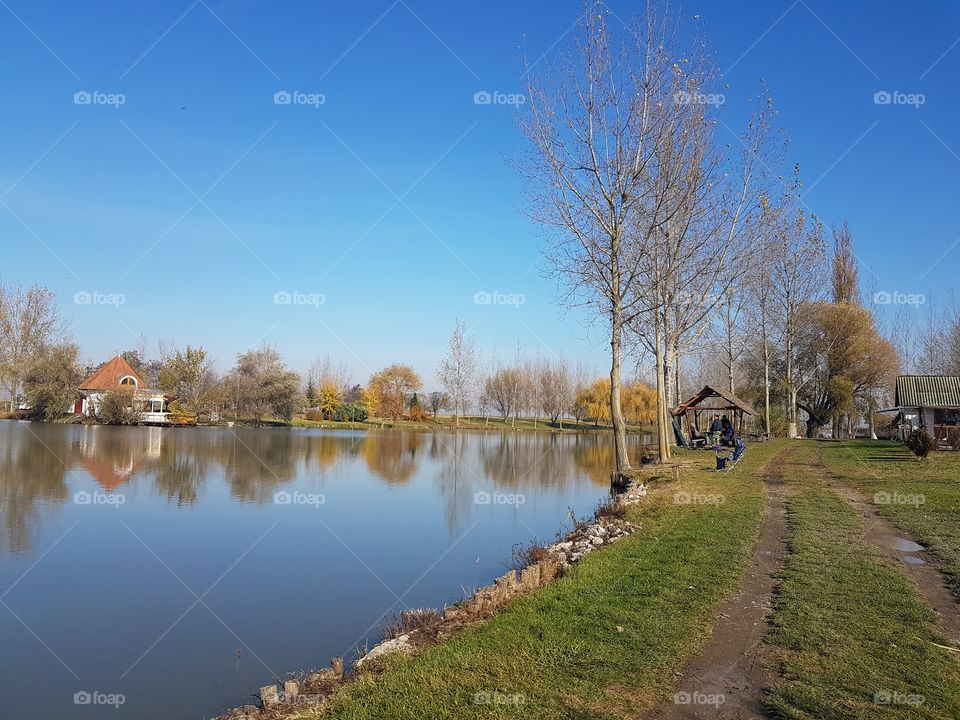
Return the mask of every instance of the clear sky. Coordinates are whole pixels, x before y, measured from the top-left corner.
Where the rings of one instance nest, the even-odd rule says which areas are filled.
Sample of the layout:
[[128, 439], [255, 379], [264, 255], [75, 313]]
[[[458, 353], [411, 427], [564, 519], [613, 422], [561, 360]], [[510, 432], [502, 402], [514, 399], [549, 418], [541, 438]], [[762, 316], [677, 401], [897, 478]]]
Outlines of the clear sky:
[[[430, 0], [374, 0], [350, 3], [188, 0], [142, 3], [0, 0], [0, 59], [4, 68], [0, 107], [0, 281], [39, 282], [57, 291], [86, 357], [96, 361], [134, 345], [137, 334], [206, 346], [224, 369], [237, 353], [266, 341], [277, 346], [296, 370], [321, 353], [348, 362], [358, 382], [390, 361], [410, 362], [430, 378], [456, 316], [466, 319], [484, 348], [511, 357], [518, 340], [529, 354], [561, 352], [602, 368], [606, 348], [577, 315], [558, 312], [553, 282], [541, 276], [539, 232], [521, 215], [521, 183], [504, 160], [523, 146], [511, 105], [474, 103], [477, 92], [520, 93], [520, 49], [533, 60], [560, 47], [583, 5], [577, 0], [459, 3]], [[960, 129], [956, 80], [960, 66], [960, 3], [950, 0], [920, 2], [797, 0], [686, 0], [683, 10], [705, 24], [728, 83], [729, 123], [738, 128], [745, 118], [745, 99], [767, 80], [807, 185], [806, 204], [828, 224], [849, 219], [867, 290], [942, 298], [956, 281], [960, 257]], [[875, 103], [875, 92], [922, 94], [923, 104]], [[523, 304], [476, 304], [477, 292], [520, 296]], [[624, 20], [642, 3], [614, 1], [608, 7]], [[273, 102], [277, 92], [291, 93], [289, 104]], [[290, 304], [276, 304], [275, 293], [290, 293]]]

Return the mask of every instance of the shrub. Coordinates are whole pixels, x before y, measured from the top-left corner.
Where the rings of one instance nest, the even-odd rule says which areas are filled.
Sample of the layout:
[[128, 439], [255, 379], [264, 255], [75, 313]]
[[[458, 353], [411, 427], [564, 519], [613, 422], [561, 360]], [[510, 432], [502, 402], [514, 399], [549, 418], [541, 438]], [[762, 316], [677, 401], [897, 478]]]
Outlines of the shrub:
[[906, 446], [918, 457], [922, 459], [926, 458], [931, 451], [936, 449], [936, 442], [925, 430], [919, 429], [914, 429], [906, 439]]
[[360, 402], [345, 403], [340, 405], [334, 419], [340, 422], [365, 422], [368, 418], [368, 411], [364, 404]]
[[141, 412], [135, 407], [136, 403], [134, 391], [132, 389], [119, 388], [105, 392], [99, 399], [96, 410], [96, 418], [99, 423], [110, 425], [130, 425], [137, 424], [141, 419]]
[[433, 608], [418, 608], [401, 611], [399, 615], [394, 614], [379, 627], [377, 631], [382, 640], [393, 639], [412, 631], [424, 629], [428, 630], [439, 624], [442, 619], [441, 613]]
[[625, 517], [627, 508], [626, 506], [612, 498], [607, 498], [598, 504], [594, 511], [595, 518], [599, 521], [602, 517], [621, 519]]
[[533, 565], [546, 558], [548, 554], [546, 548], [537, 541], [533, 540], [527, 545], [519, 544], [515, 544], [512, 549], [512, 556], [510, 569], [517, 571], [521, 571]]

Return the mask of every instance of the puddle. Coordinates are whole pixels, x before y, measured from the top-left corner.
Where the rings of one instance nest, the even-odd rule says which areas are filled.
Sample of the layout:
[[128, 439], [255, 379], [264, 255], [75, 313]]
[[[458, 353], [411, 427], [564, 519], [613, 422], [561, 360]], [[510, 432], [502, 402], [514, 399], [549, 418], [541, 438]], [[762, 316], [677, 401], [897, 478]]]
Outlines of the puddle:
[[900, 538], [895, 538], [894, 540], [893, 549], [898, 552], [915, 553], [924, 550], [923, 546], [908, 540]]
[[904, 562], [911, 565], [925, 565], [925, 561], [921, 558], [914, 555], [903, 555], [900, 559]]

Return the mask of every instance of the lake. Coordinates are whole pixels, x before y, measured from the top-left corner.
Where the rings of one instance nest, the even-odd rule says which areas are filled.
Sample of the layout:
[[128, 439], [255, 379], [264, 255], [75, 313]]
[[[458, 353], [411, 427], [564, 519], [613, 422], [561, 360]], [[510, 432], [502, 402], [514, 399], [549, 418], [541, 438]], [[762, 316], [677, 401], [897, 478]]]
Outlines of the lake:
[[568, 510], [586, 516], [607, 493], [614, 452], [607, 436], [585, 434], [370, 431], [293, 429], [169, 428], [71, 426], [2, 421], [0, 427], [0, 689], [4, 717], [44, 720], [52, 718], [210, 718], [229, 706], [252, 702], [251, 692], [290, 671], [326, 666], [332, 656], [355, 657], [358, 649], [378, 642], [377, 626], [400, 609], [451, 604], [507, 570], [514, 544], [553, 540], [557, 531], [569, 526]]

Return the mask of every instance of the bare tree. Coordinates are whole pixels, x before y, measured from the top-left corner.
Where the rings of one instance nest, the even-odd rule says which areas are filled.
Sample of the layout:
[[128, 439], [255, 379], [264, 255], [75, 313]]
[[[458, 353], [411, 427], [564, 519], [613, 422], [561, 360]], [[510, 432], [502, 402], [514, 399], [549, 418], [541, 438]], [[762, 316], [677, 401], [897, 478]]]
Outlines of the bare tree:
[[46, 348], [63, 340], [68, 326], [62, 318], [56, 302], [56, 295], [50, 290], [35, 284], [27, 288], [18, 285], [0, 285], [0, 383], [13, 399], [15, 408], [21, 393], [23, 381], [32, 364], [38, 359]]
[[797, 362], [797, 353], [800, 346], [801, 335], [809, 325], [805, 320], [804, 313], [811, 303], [821, 296], [825, 281], [827, 253], [820, 221], [799, 207], [797, 198], [788, 198], [780, 217], [778, 232], [773, 248], [775, 254], [772, 264], [773, 295], [783, 339], [784, 379], [787, 397], [785, 405], [788, 437], [797, 437], [797, 400], [800, 383]]
[[562, 358], [558, 358], [553, 361], [544, 360], [539, 364], [537, 381], [539, 386], [539, 400], [541, 409], [554, 424], [559, 423], [559, 428], [563, 429], [563, 415], [572, 404], [573, 392], [573, 381], [568, 363]]
[[469, 407], [476, 393], [479, 380], [480, 364], [480, 354], [472, 337], [467, 334], [465, 322], [459, 320], [455, 323], [450, 339], [447, 353], [440, 362], [438, 376], [450, 399], [455, 415], [455, 425], [459, 426], [461, 416]]
[[448, 408], [450, 405], [450, 397], [445, 393], [437, 391], [433, 391], [428, 394], [428, 403], [432, 413], [433, 419], [436, 420], [437, 415], [440, 410]]
[[531, 153], [518, 165], [529, 187], [529, 215], [551, 231], [552, 241], [545, 253], [553, 274], [565, 285], [564, 304], [586, 306], [609, 331], [611, 352], [610, 401], [617, 472], [630, 469], [621, 399], [624, 328], [645, 308], [639, 290], [643, 253], [639, 251], [634, 230], [640, 224], [639, 215], [657, 204], [657, 188], [650, 180], [659, 135], [667, 130], [658, 119], [657, 107], [677, 68], [670, 46], [670, 24], [649, 12], [644, 22], [620, 43], [607, 27], [607, 11], [602, 3], [586, 5], [577, 44], [546, 73], [536, 79], [527, 65], [527, 101], [521, 127], [531, 146]]

